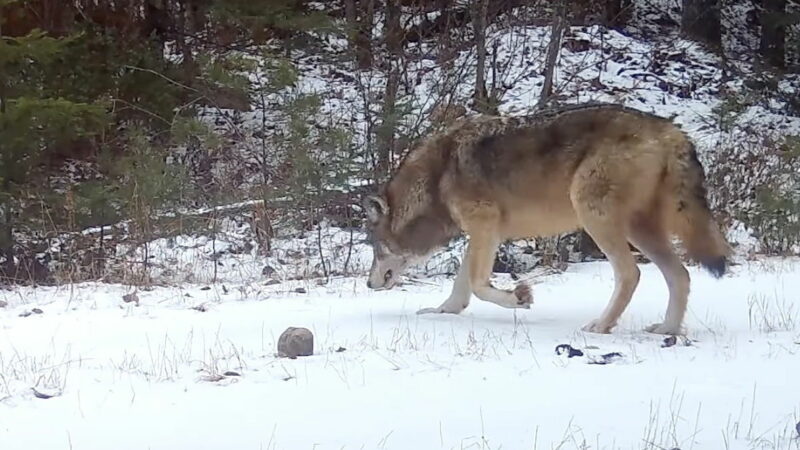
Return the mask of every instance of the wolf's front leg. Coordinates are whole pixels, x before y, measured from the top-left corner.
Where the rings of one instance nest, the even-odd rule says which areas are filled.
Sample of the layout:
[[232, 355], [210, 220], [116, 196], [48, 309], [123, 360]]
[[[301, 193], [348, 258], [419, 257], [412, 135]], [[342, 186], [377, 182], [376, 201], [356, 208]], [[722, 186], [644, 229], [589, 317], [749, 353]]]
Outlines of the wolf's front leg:
[[469, 278], [469, 248], [464, 253], [461, 264], [456, 276], [452, 290], [447, 300], [438, 307], [434, 308], [425, 308], [418, 310], [416, 314], [443, 313], [458, 314], [464, 310], [469, 304], [471, 293]]
[[494, 303], [500, 306], [508, 308], [520, 308], [529, 309], [533, 301], [532, 295], [529, 285], [520, 282], [513, 291], [497, 289], [491, 285], [490, 278], [494, 261], [499, 243], [499, 239], [478, 235], [472, 235], [470, 243], [470, 256], [469, 260], [470, 282], [473, 293], [482, 300]]

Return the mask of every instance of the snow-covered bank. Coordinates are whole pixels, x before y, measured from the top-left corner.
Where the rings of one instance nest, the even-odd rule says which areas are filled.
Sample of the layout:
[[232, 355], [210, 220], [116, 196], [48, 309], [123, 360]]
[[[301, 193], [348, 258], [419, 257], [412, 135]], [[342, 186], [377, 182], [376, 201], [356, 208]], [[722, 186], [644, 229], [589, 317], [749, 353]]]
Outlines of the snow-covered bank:
[[[0, 310], [0, 449], [251, 449], [437, 449], [441, 448], [636, 449], [800, 449], [794, 426], [800, 418], [797, 372], [800, 367], [800, 261], [769, 259], [734, 267], [732, 275], [719, 281], [692, 268], [693, 286], [687, 323], [690, 344], [662, 348], [664, 338], [642, 332], [644, 325], [659, 320], [666, 306], [666, 288], [654, 265], [643, 265], [642, 281], [629, 309], [612, 336], [582, 333], [580, 327], [600, 313], [613, 287], [611, 268], [604, 262], [571, 265], [566, 273], [536, 279], [534, 308], [529, 311], [509, 311], [476, 300], [461, 316], [417, 316], [417, 308], [436, 305], [446, 296], [451, 282], [444, 279], [385, 292], [368, 292], [362, 278], [336, 280], [325, 286], [299, 281], [270, 286], [251, 284], [160, 288], [138, 292], [139, 304], [123, 302], [124, 286], [91, 284], [0, 292], [7, 306]], [[306, 326], [316, 334], [315, 356], [293, 360], [275, 358], [275, 341], [287, 326]], [[569, 358], [553, 351], [562, 343], [584, 350], [586, 356]], [[604, 366], [589, 363], [609, 351], [623, 354]]]

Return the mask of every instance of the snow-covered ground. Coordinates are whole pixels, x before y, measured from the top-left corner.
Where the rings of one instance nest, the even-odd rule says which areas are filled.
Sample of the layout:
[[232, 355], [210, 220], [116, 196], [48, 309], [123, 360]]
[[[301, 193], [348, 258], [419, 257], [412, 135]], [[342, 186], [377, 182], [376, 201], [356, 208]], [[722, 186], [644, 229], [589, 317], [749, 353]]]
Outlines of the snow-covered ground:
[[[383, 292], [367, 291], [363, 278], [336, 279], [325, 285], [299, 280], [264, 287], [264, 281], [228, 285], [163, 287], [138, 292], [139, 303], [122, 301], [125, 286], [98, 284], [0, 291], [0, 367], [0, 450], [91, 449], [620, 449], [800, 449], [795, 423], [800, 422], [800, 260], [768, 259], [735, 266], [732, 274], [718, 281], [692, 267], [693, 286], [687, 323], [689, 346], [681, 339], [672, 347], [662, 348], [663, 337], [642, 332], [644, 326], [660, 319], [666, 304], [666, 286], [653, 265], [642, 265], [642, 282], [619, 327], [610, 335], [585, 334], [579, 328], [601, 311], [612, 289], [612, 274], [607, 262], [574, 264], [565, 273], [534, 278], [535, 306], [529, 311], [506, 310], [477, 300], [460, 316], [415, 315], [417, 308], [438, 305], [447, 294], [452, 281], [438, 278]], [[274, 357], [276, 338], [287, 326], [306, 326], [315, 333], [315, 355], [291, 360]], [[564, 343], [584, 351], [587, 356], [556, 355], [555, 348]], [[611, 351], [623, 355], [604, 365], [589, 363]]]

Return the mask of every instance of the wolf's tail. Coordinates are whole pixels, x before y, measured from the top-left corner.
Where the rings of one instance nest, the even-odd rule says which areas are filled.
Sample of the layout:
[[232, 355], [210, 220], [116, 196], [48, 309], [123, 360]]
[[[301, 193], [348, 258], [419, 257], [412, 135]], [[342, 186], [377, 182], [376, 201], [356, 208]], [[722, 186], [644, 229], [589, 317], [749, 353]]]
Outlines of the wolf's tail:
[[693, 144], [687, 140], [684, 148], [674, 153], [667, 166], [667, 178], [670, 182], [674, 201], [668, 207], [671, 211], [671, 229], [681, 239], [690, 257], [706, 268], [710, 273], [719, 278], [726, 272], [731, 249], [713, 216], [708, 205], [704, 169], [699, 161]]

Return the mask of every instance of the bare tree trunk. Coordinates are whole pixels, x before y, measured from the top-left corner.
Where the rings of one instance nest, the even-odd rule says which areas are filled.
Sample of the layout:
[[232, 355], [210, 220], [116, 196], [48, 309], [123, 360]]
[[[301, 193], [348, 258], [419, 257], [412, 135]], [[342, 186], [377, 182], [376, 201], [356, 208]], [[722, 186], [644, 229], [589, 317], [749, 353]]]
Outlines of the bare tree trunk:
[[719, 0], [683, 0], [682, 22], [681, 26], [685, 34], [693, 39], [697, 39], [717, 48], [721, 47], [721, 33]]
[[632, 0], [606, 0], [604, 11], [604, 17], [605, 25], [609, 27], [620, 27], [625, 25], [630, 17], [631, 10], [633, 7]]
[[386, 45], [392, 62], [399, 62], [398, 59], [402, 57], [403, 49], [403, 32], [400, 21], [401, 15], [400, 0], [386, 0], [384, 32]]
[[355, 54], [356, 64], [359, 69], [369, 69], [372, 65], [373, 61], [372, 48], [372, 41], [371, 37], [374, 18], [374, 0], [345, 0], [344, 4], [345, 8], [345, 14], [347, 25], [349, 43]]
[[[13, 240], [13, 231], [10, 205], [2, 198], [3, 194], [0, 194], [0, 257], [6, 258], [0, 267], [0, 280], [4, 276], [10, 276], [14, 269]], [[6, 113], [6, 106], [5, 85], [4, 80], [0, 77], [0, 114]], [[9, 192], [9, 186], [7, 182], [2, 185], [3, 192]], [[3, 20], [0, 20], [0, 36], [2, 36], [2, 26]]]
[[173, 21], [173, 25], [177, 28], [174, 33], [177, 46], [182, 55], [182, 68], [184, 72], [184, 76], [187, 83], [192, 83], [196, 73], [197, 73], [195, 61], [193, 54], [192, 47], [186, 40], [187, 36], [191, 35], [190, 27], [188, 23], [190, 18], [186, 6], [183, 2], [179, 2], [176, 6], [177, 10], [174, 14]]
[[553, 82], [555, 74], [555, 70], [558, 60], [563, 35], [566, 27], [565, 10], [565, 4], [559, 3], [556, 7], [552, 23], [550, 40], [547, 51], [543, 86], [537, 106], [541, 108], [545, 106], [552, 100], [553, 92]]
[[760, 51], [766, 62], [770, 65], [776, 68], [785, 68], [785, 51], [786, 29], [785, 21], [786, 13], [786, 0], [762, 0], [763, 9], [760, 16], [761, 30]]
[[487, 51], [486, 48], [486, 22], [488, 10], [489, 0], [474, 0], [473, 6], [475, 13], [473, 16], [473, 28], [477, 57], [476, 78], [474, 96], [475, 106], [478, 111], [484, 112], [488, 112], [491, 110], [487, 93], [485, 76]]
[[374, 21], [374, 0], [360, 0], [359, 5], [357, 30], [355, 40], [356, 56], [358, 68], [363, 69], [371, 68], [373, 63], [372, 40], [372, 32]]
[[[155, 38], [153, 43], [157, 45], [149, 46], [153, 57], [158, 59], [163, 58], [166, 43], [170, 38], [170, 19], [168, 11], [166, 9], [168, 5], [164, 2], [153, 0], [144, 0], [141, 6], [143, 15], [143, 22], [139, 27], [140, 38], [147, 40]], [[129, 20], [134, 20], [132, 16]], [[185, 47], [185, 44], [179, 44]], [[179, 50], [186, 50], [184, 48]]]
[[14, 249], [12, 208], [9, 203], [0, 203], [0, 256], [6, 260], [0, 266], [0, 278], [5, 277], [11, 279], [16, 277], [16, 269]]
[[492, 53], [491, 69], [492, 79], [488, 97], [491, 101], [490, 104], [493, 115], [497, 113], [500, 94], [497, 86], [498, 76], [497, 70], [498, 68], [498, 53], [499, 41], [495, 40], [493, 44]]
[[190, 0], [188, 3], [188, 27], [191, 34], [196, 36], [201, 32], [206, 22], [211, 4], [205, 1]]
[[344, 3], [345, 13], [345, 17], [348, 28], [348, 36], [352, 42], [352, 37], [356, 29], [357, 15], [355, 0], [345, 0]]
[[357, 54], [357, 37], [359, 25], [358, 22], [358, 14], [356, 4], [356, 0], [344, 0], [347, 36], [350, 48]]
[[452, 67], [452, 59], [451, 50], [452, 44], [450, 40], [451, 18], [451, 13], [450, 8], [452, 0], [437, 0], [437, 4], [440, 14], [441, 19], [444, 23], [444, 29], [440, 35], [439, 46], [439, 62]]
[[389, 174], [391, 157], [394, 152], [397, 121], [396, 100], [399, 88], [400, 76], [400, 67], [402, 59], [402, 31], [400, 23], [400, 9], [399, 0], [387, 0], [384, 29], [385, 40], [389, 56], [389, 69], [382, 113], [382, 122], [378, 132], [378, 159], [376, 169], [376, 179], [382, 180]]

